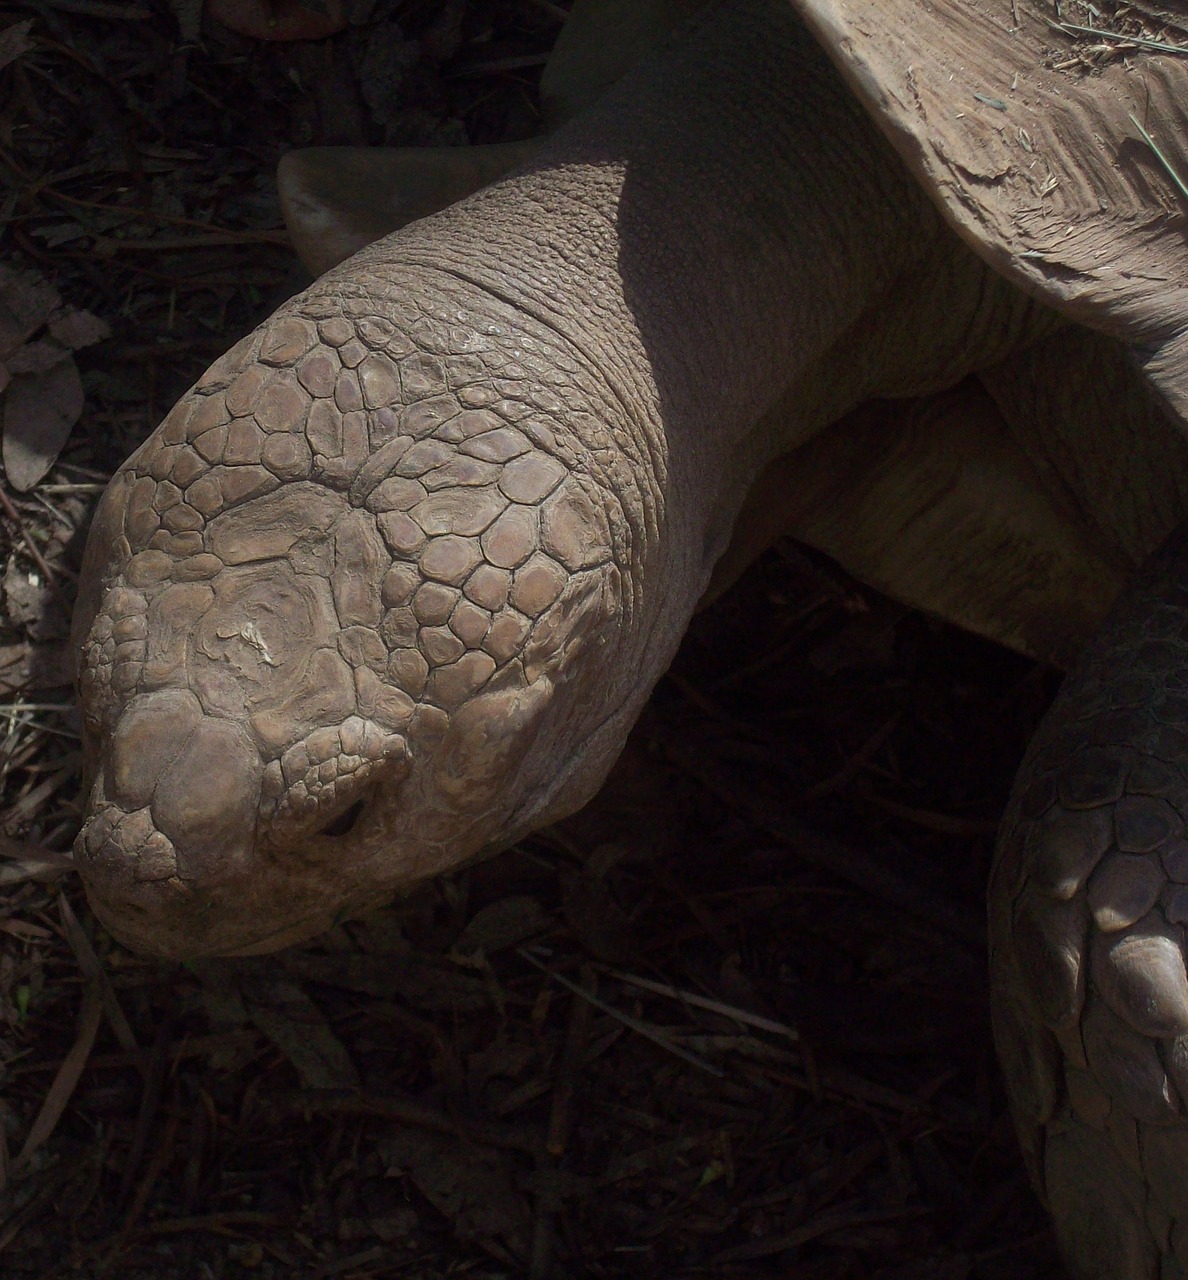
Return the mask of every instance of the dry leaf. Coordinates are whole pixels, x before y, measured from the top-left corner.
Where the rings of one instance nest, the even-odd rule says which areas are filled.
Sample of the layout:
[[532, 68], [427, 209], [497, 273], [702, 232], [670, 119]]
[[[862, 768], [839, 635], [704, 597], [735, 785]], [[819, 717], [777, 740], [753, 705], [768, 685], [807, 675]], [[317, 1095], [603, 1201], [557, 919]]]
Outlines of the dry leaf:
[[500, 1154], [475, 1143], [407, 1127], [375, 1144], [390, 1171], [406, 1172], [419, 1190], [452, 1225], [461, 1239], [489, 1236], [508, 1237], [514, 1248], [530, 1222], [527, 1206], [514, 1186]]
[[68, 309], [61, 314], [50, 318], [48, 328], [51, 335], [61, 343], [73, 350], [77, 350], [103, 340], [110, 336], [110, 328], [107, 323], [86, 310]]
[[25, 374], [40, 374], [69, 357], [69, 349], [50, 339], [27, 343], [6, 360], [7, 371], [12, 375]]
[[0, 360], [4, 360], [21, 346], [61, 305], [60, 295], [36, 272], [15, 270], [0, 265]]
[[14, 376], [5, 394], [2, 456], [7, 480], [17, 491], [26, 492], [39, 482], [54, 464], [82, 410], [84, 398], [80, 377], [72, 360], [66, 358], [40, 374], [19, 374]]
[[547, 929], [552, 922], [537, 900], [529, 896], [512, 896], [497, 901], [480, 910], [468, 923], [451, 950], [459, 956], [470, 956], [480, 952], [488, 956], [506, 948], [519, 944]]

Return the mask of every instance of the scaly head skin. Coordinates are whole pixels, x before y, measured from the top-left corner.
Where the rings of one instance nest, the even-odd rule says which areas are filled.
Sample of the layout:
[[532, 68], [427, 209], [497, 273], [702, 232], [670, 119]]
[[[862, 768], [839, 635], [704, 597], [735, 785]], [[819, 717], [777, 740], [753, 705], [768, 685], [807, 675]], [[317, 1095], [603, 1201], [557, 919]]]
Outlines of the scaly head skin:
[[558, 430], [558, 409], [587, 401], [577, 362], [544, 332], [485, 297], [477, 314], [464, 286], [406, 271], [401, 303], [325, 282], [291, 303], [214, 365], [124, 468], [103, 500], [90, 540], [78, 621], [82, 650], [80, 686], [93, 784], [76, 854], [96, 913], [121, 938], [141, 950], [176, 956], [272, 949], [309, 935], [586, 800], [622, 744], [624, 680], [607, 667], [623, 617], [620, 567], [632, 558], [632, 534], [603, 461]]

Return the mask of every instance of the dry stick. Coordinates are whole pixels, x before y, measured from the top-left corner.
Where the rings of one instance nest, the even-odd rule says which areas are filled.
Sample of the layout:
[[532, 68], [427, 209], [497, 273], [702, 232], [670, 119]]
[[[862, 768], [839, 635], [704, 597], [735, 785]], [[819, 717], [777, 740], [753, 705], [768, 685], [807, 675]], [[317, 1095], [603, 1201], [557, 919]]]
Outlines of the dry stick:
[[[333, 1277], [349, 1272], [354, 1280], [366, 1276], [378, 1276], [393, 1274], [383, 1266], [391, 1258], [388, 1248], [383, 1245], [378, 1245], [353, 1255], [322, 1263], [316, 1266], [308, 1273], [311, 1280], [329, 1280]], [[371, 1270], [372, 1266], [379, 1270]]]
[[[560, 1157], [565, 1153], [572, 1124], [572, 1105], [586, 1047], [591, 1019], [592, 1003], [583, 997], [575, 996], [564, 1047], [558, 1066], [552, 1101], [546, 1148], [551, 1155]], [[581, 970], [582, 984], [590, 993], [597, 993], [597, 977], [590, 965], [583, 965]]]
[[151, 10], [128, 4], [106, 3], [101, 0], [40, 0], [45, 6], [50, 9], [102, 18], [110, 18], [121, 21], [149, 21], [155, 16]]
[[675, 877], [662, 867], [657, 867], [654, 874], [658, 883], [671, 897], [682, 902], [696, 923], [724, 955], [730, 955], [735, 949], [735, 945], [727, 929], [710, 909], [694, 895]]
[[[250, 1227], [292, 1228], [292, 1220], [279, 1214], [247, 1210], [230, 1210], [220, 1213], [187, 1216], [147, 1222], [135, 1228], [131, 1238], [133, 1242], [180, 1234], [218, 1235], [241, 1240], [244, 1233], [237, 1228]], [[71, 1261], [80, 1269], [83, 1264], [100, 1256], [108, 1245], [110, 1238], [78, 1248]], [[56, 1280], [61, 1273], [60, 1267], [42, 1275], [39, 1280]], [[73, 1170], [69, 1162], [63, 1162], [63, 1168], [68, 1176]], [[4, 1247], [5, 1239], [0, 1236], [0, 1249]]]
[[449, 74], [450, 79], [459, 79], [487, 75], [493, 73], [526, 69], [542, 65], [548, 60], [548, 55], [544, 53], [512, 56], [474, 63]]
[[[47, 1203], [55, 1198], [61, 1189], [76, 1174], [76, 1164], [65, 1159], [57, 1167], [44, 1175], [36, 1192], [19, 1208], [0, 1224], [0, 1253], [4, 1252], [18, 1236], [25, 1225], [37, 1216]], [[60, 1274], [60, 1270], [56, 1270], [55, 1275]]]
[[[230, 1031], [201, 1036], [193, 1036], [174, 1044], [171, 1066], [174, 1070], [188, 1060], [204, 1057], [215, 1051], [227, 1051], [251, 1055], [261, 1048], [263, 1035], [253, 1028], [240, 1031]], [[132, 1052], [116, 1051], [92, 1055], [87, 1067], [93, 1071], [122, 1070], [128, 1067], [138, 1067], [143, 1060], [143, 1051], [139, 1049]], [[56, 1070], [61, 1063], [48, 1059], [13, 1063], [7, 1073], [12, 1078], [49, 1073]]]
[[[554, 1221], [560, 1205], [555, 1186], [557, 1161], [566, 1151], [572, 1126], [574, 1098], [578, 1079], [586, 1056], [593, 1005], [583, 998], [575, 996], [572, 1003], [564, 1046], [556, 1071], [545, 1150], [537, 1159], [537, 1180], [532, 1233], [528, 1263], [528, 1280], [546, 1280], [553, 1272]], [[597, 976], [590, 965], [583, 965], [581, 971], [582, 984], [589, 990], [596, 990]]]
[[[163, 1088], [169, 1062], [167, 1052], [170, 1046], [165, 1022], [159, 1028], [145, 1076], [145, 1081], [133, 1136], [127, 1152], [123, 1174], [116, 1198], [117, 1207], [125, 1206], [132, 1191], [133, 1183], [147, 1148], [149, 1136], [159, 1111]], [[140, 1214], [134, 1203], [125, 1220], [121, 1233], [126, 1234]]]
[[847, 1069], [832, 1066], [825, 1069], [816, 1083], [807, 1076], [802, 1077], [770, 1064], [756, 1063], [753, 1068], [755, 1072], [776, 1084], [792, 1088], [808, 1094], [818, 1101], [824, 1096], [836, 1098], [850, 1105], [863, 1109], [879, 1109], [899, 1115], [918, 1115], [929, 1117], [963, 1131], [977, 1127], [976, 1117], [960, 1113], [951, 1106], [927, 1102], [866, 1079]]
[[784, 1252], [836, 1231], [860, 1225], [928, 1216], [933, 1210], [920, 1207], [877, 1210], [841, 1209], [822, 1213], [803, 1226], [785, 1234], [769, 1236], [754, 1242], [749, 1242], [722, 1250], [712, 1260], [713, 1264], [751, 1260]]
[[744, 736], [749, 738], [753, 731], [753, 724], [740, 717], [736, 717], [712, 699], [708, 697], [695, 685], [680, 675], [670, 670], [665, 675], [666, 681], [670, 682], [700, 710]]
[[[210, 223], [161, 213], [148, 209], [74, 197], [51, 187], [47, 179], [34, 179], [13, 157], [7, 150], [0, 148], [0, 161], [9, 166], [30, 187], [24, 194], [29, 198], [43, 195], [66, 205], [125, 215], [131, 220], [140, 220], [201, 231], [207, 234], [229, 237], [228, 243], [240, 243], [244, 244], [269, 243], [291, 248], [287, 233], [280, 230], [239, 231], [228, 228], [220, 228]], [[126, 242], [116, 241], [122, 245]]]
[[289, 1220], [280, 1214], [250, 1210], [229, 1210], [207, 1215], [197, 1215], [152, 1221], [137, 1229], [136, 1235], [138, 1239], [192, 1232], [213, 1232], [225, 1235], [235, 1235], [234, 1228], [243, 1226], [282, 1227], [289, 1224]]
[[883, 745], [902, 719], [902, 713], [897, 711], [854, 752], [842, 767], [833, 774], [802, 790], [795, 798], [796, 803], [800, 803], [830, 795], [843, 788], [860, 773]]
[[4, 703], [1, 709], [7, 718], [17, 714], [52, 713], [62, 714], [70, 712], [73, 708], [73, 703], [56, 703], [15, 702], [16, 703]]
[[121, 1227], [110, 1240], [107, 1254], [97, 1268], [97, 1275], [104, 1275], [115, 1265], [127, 1247], [132, 1234], [144, 1212], [151, 1194], [173, 1154], [181, 1116], [174, 1115], [169, 1118], [163, 1138], [154, 1152]]
[[961, 838], [982, 838], [995, 835], [999, 823], [988, 819], [962, 817], [904, 804], [877, 794], [870, 794], [868, 798], [870, 803], [890, 814], [928, 830], [949, 836]]
[[274, 245], [286, 249], [293, 248], [286, 232], [265, 230], [253, 233], [214, 231], [192, 237], [121, 239], [88, 233], [95, 251], [108, 255], [126, 252], [171, 252], [258, 243]]
[[561, 23], [565, 23], [569, 17], [568, 11], [550, 0], [529, 0], [529, 2], [542, 11], [549, 14], [555, 18]]

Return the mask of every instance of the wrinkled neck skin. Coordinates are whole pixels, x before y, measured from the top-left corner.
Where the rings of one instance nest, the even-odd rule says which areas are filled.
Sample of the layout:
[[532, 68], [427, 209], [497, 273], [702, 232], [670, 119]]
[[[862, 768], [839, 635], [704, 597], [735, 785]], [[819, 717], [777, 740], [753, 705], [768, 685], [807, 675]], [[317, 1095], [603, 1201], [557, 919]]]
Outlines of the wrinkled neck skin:
[[508, 300], [522, 330], [544, 335], [577, 364], [586, 405], [560, 422], [563, 438], [593, 472], [607, 447], [629, 464], [603, 476], [609, 502], [631, 526], [628, 584], [664, 582], [670, 589], [622, 606], [644, 612], [623, 629], [619, 653], [633, 673], [663, 671], [728, 538], [742, 498], [765, 462], [786, 453], [866, 399], [937, 391], [1054, 326], [1050, 316], [994, 276], [953, 236], [785, 4], [745, 0], [711, 11], [662, 62], [631, 75], [596, 108], [553, 138], [524, 171], [371, 247], [340, 273], [357, 279], [359, 263], [391, 300], [406, 295], [411, 270], [442, 272], [475, 289], [475, 308]]
[[[743, 494], [760, 468], [871, 395], [911, 394], [944, 385], [965, 373], [977, 336], [936, 333], [934, 351], [921, 354], [923, 315], [940, 296], [959, 314], [964, 293], [972, 315], [987, 274], [951, 237], [861, 110], [846, 95], [823, 54], [782, 4], [759, 2], [727, 5], [694, 28], [694, 39], [624, 83], [593, 111], [555, 137], [528, 168], [478, 195], [365, 249], [333, 278], [357, 280], [363, 263], [381, 308], [406, 296], [422, 271], [464, 284], [475, 312], [511, 303], [518, 332], [555, 345], [574, 365], [583, 404], [560, 420], [558, 438], [605, 487], [607, 501], [630, 531], [624, 584], [664, 582], [669, 589], [626, 600], [619, 654], [635, 686], [640, 670], [654, 679], [665, 668], [727, 538]], [[890, 324], [872, 322], [907, 280], [909, 293]]]
[[531, 167], [445, 212], [376, 243], [292, 301], [209, 370], [117, 477], [95, 516], [77, 619], [92, 796], [76, 852], [94, 906], [106, 923], [133, 946], [170, 955], [266, 950], [293, 942], [581, 805], [596, 791], [655, 681], [667, 667], [757, 470], [867, 397], [921, 391], [957, 380], [977, 357], [989, 363], [1028, 328], [1027, 311], [948, 236], [783, 3], [743, 0], [711, 14], [657, 66], [630, 77], [596, 110], [555, 137]]

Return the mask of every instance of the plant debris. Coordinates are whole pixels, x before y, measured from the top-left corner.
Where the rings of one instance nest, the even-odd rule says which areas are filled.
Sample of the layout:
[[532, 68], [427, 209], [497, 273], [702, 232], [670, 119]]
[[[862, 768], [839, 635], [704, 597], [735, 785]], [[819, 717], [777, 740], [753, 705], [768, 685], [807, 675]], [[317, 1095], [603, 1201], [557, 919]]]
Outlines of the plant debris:
[[1056, 0], [1049, 24], [1052, 30], [1068, 38], [1073, 46], [1071, 56], [1063, 49], [1054, 54], [1050, 64], [1054, 70], [1092, 70], [1141, 49], [1173, 56], [1188, 55], [1188, 27], [1181, 16], [1128, 0]]
[[3, 464], [6, 481], [19, 492], [27, 492], [49, 472], [83, 409], [83, 388], [72, 352], [104, 340], [111, 333], [106, 323], [89, 312], [63, 306], [57, 292], [34, 271], [15, 271], [0, 264], [0, 407], [3, 413]]

